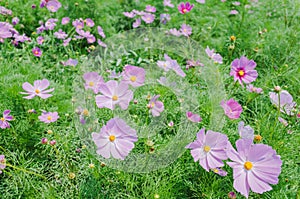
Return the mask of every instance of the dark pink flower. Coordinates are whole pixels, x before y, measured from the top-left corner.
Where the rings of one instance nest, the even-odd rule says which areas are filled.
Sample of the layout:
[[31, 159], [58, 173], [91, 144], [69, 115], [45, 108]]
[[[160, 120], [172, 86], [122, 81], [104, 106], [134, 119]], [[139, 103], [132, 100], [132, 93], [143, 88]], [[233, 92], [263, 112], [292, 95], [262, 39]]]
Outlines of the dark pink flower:
[[36, 47], [32, 49], [32, 51], [33, 55], [37, 57], [41, 57], [42, 53], [43, 52], [39, 49], [41, 48]]
[[185, 14], [191, 11], [194, 6], [194, 4], [190, 4], [189, 2], [184, 3], [182, 2], [178, 5], [178, 9], [181, 14]]
[[108, 121], [106, 125], [102, 127], [99, 133], [92, 133], [92, 138], [94, 142], [97, 147], [97, 151], [96, 152], [100, 155], [105, 158], [110, 158], [111, 156], [114, 158], [124, 160], [125, 158], [130, 152], [134, 147], [134, 141], [135, 143], [138, 139], [136, 131], [126, 124], [125, 121], [119, 118], [113, 118]]
[[229, 100], [225, 102], [222, 100], [220, 104], [223, 108], [226, 116], [227, 115], [230, 119], [238, 119], [243, 110], [241, 105], [232, 98], [230, 99]]
[[223, 160], [227, 160], [226, 149], [228, 141], [228, 140], [227, 136], [218, 132], [213, 132], [215, 131], [208, 130], [206, 134], [205, 135], [205, 130], [203, 127], [197, 134], [197, 139], [193, 142], [187, 145], [185, 148], [191, 149], [191, 154], [193, 157], [195, 162], [199, 161], [199, 163], [205, 170], [209, 172], [210, 169], [213, 169], [224, 166]]
[[230, 76], [232, 76], [234, 77], [234, 81], [238, 81], [243, 87], [243, 82], [247, 84], [251, 83], [251, 82], [255, 81], [258, 76], [258, 74], [256, 70], [253, 69], [256, 67], [256, 63], [252, 60], [248, 60], [246, 57], [242, 56], [240, 59], [236, 59], [231, 63], [231, 67]]
[[150, 110], [153, 116], [155, 117], [159, 116], [162, 111], [164, 110], [164, 106], [163, 102], [157, 100], [160, 96], [161, 95], [157, 95], [152, 98], [151, 99], [148, 104], [147, 106]]
[[42, 144], [47, 144], [48, 143], [48, 139], [46, 138], [42, 138], [41, 141]]
[[1, 129], [10, 128], [10, 124], [7, 122], [13, 120], [13, 116], [9, 115], [11, 111], [12, 110], [5, 110], [3, 113], [3, 117], [0, 118], [0, 127]]
[[202, 118], [197, 114], [191, 113], [193, 112], [188, 111], [187, 113], [186, 111], [186, 115], [188, 119], [189, 120], [193, 122], [198, 123], [202, 121]]
[[22, 97], [26, 99], [31, 99], [37, 96], [41, 97], [42, 99], [46, 99], [52, 96], [52, 94], [48, 94], [48, 93], [53, 91], [54, 89], [54, 88], [47, 90], [46, 89], [48, 88], [50, 84], [48, 80], [46, 79], [42, 79], [44, 80], [38, 80], [34, 81], [34, 85], [31, 85], [31, 84], [27, 82], [23, 83], [22, 88], [27, 92], [19, 92], [22, 94], [27, 94], [30, 96]]
[[57, 121], [57, 120], [59, 117], [57, 112], [43, 112], [41, 116], [38, 117], [38, 119], [42, 122], [47, 123], [51, 123]]
[[103, 94], [101, 95], [97, 95], [96, 98], [96, 103], [99, 108], [103, 108], [105, 107], [114, 110], [116, 105], [120, 106], [122, 110], [126, 110], [129, 106], [129, 102], [133, 99], [133, 92], [130, 90], [128, 90], [128, 84], [121, 82], [118, 85], [118, 82], [114, 80], [110, 80], [107, 82], [99, 85], [99, 91]]
[[126, 65], [123, 74], [122, 72], [123, 79], [122, 81], [127, 84], [129, 84], [133, 86], [134, 87], [138, 87], [143, 85], [145, 80], [145, 70], [142, 68], [135, 66], [130, 65]]

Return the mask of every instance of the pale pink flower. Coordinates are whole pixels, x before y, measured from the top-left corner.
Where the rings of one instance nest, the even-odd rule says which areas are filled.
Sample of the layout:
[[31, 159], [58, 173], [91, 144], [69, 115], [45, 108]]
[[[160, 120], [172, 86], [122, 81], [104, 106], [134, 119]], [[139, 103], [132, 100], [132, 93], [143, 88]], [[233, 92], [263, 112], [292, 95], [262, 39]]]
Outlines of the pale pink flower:
[[22, 88], [27, 92], [19, 92], [22, 94], [26, 94], [30, 95], [22, 98], [28, 99], [31, 99], [37, 96], [41, 97], [42, 99], [46, 99], [52, 96], [52, 94], [48, 94], [54, 90], [54, 88], [47, 90], [46, 90], [49, 86], [50, 84], [48, 80], [46, 79], [42, 79], [44, 80], [38, 80], [34, 81], [34, 85], [31, 85], [31, 84], [27, 82], [23, 83]]

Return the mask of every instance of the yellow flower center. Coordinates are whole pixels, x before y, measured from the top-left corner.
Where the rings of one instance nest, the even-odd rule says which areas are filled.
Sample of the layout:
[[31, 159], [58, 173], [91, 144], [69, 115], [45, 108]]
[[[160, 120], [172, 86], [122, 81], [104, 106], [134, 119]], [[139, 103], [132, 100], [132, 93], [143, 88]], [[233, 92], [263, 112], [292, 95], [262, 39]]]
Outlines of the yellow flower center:
[[36, 55], [40, 54], [39, 53], [37, 50], [33, 53]]
[[89, 115], [89, 111], [86, 109], [83, 110], [83, 115], [86, 116], [88, 116]]
[[253, 166], [253, 164], [251, 162], [247, 161], [244, 163], [244, 167], [246, 170], [250, 170]]
[[7, 162], [5, 161], [7, 160], [4, 159], [0, 160], [1, 165], [2, 164], [5, 164]]
[[1, 119], [0, 117], [1, 122], [2, 121], [6, 120], [2, 117]]
[[114, 95], [112, 98], [113, 101], [117, 101], [118, 100], [118, 96]]
[[254, 140], [260, 142], [262, 140], [262, 136], [260, 135], [255, 135], [254, 138]]
[[131, 76], [130, 79], [132, 82], [135, 82], [137, 78], [136, 76]]
[[211, 148], [208, 146], [204, 146], [204, 150], [205, 152], [209, 152]]
[[151, 104], [151, 108], [152, 108], [156, 105], [155, 104], [153, 101]]
[[219, 170], [215, 168], [216, 169], [213, 169], [212, 168], [213, 172], [218, 173], [219, 171]]
[[94, 86], [94, 82], [89, 82], [89, 86], [93, 87]]
[[39, 88], [38, 90], [37, 88], [35, 91], [36, 94], [39, 94], [40, 92]]
[[109, 139], [112, 143], [116, 138], [114, 135], [110, 135], [109, 138]]
[[245, 74], [244, 70], [240, 70], [238, 73], [240, 77], [243, 77]]
[[53, 119], [51, 118], [53, 117], [49, 116], [48, 115], [47, 120], [51, 121]]
[[186, 13], [187, 11], [187, 9], [183, 9], [183, 13]]

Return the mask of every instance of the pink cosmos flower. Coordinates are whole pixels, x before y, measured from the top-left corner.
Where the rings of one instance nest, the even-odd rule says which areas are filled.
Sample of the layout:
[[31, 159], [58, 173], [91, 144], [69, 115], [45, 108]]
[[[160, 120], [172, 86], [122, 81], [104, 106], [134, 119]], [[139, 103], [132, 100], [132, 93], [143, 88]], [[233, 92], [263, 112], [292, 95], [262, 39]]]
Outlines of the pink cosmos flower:
[[175, 28], [171, 29], [166, 33], [169, 33], [170, 34], [178, 37], [182, 35], [182, 32], [178, 30]]
[[106, 44], [102, 41], [99, 39], [98, 38], [97, 42], [99, 45], [105, 48], [107, 48], [107, 44]]
[[68, 46], [70, 41], [71, 41], [71, 38], [69, 38], [63, 41], [63, 46]]
[[258, 76], [258, 74], [256, 70], [253, 69], [256, 67], [256, 63], [252, 60], [248, 60], [246, 57], [242, 56], [240, 59], [236, 59], [231, 63], [231, 67], [230, 76], [234, 76], [234, 81], [238, 81], [243, 87], [243, 82], [247, 84], [251, 83], [251, 82], [255, 81]]
[[190, 4], [189, 2], [184, 3], [182, 2], [178, 5], [178, 9], [181, 14], [185, 14], [191, 11], [194, 6], [194, 4]]
[[279, 122], [283, 124], [284, 126], [288, 126], [288, 122], [284, 119], [282, 117], [278, 117]]
[[93, 27], [95, 24], [93, 20], [89, 18], [88, 17], [85, 21], [86, 25], [89, 27]]
[[205, 170], [209, 172], [210, 169], [212, 169], [225, 166], [224, 165], [223, 160], [227, 160], [226, 149], [228, 141], [228, 140], [227, 136], [218, 132], [213, 132], [215, 131], [208, 130], [206, 134], [205, 135], [205, 130], [203, 127], [197, 134], [197, 139], [193, 142], [187, 145], [185, 148], [191, 149], [191, 154], [193, 157], [195, 162], [199, 160], [199, 163]]
[[99, 91], [104, 95], [97, 95], [96, 98], [96, 103], [99, 108], [103, 108], [105, 107], [114, 110], [116, 105], [120, 106], [122, 110], [126, 110], [129, 106], [129, 102], [133, 99], [133, 92], [130, 90], [128, 90], [128, 84], [125, 83], [121, 81], [119, 85], [118, 82], [114, 80], [109, 80], [108, 82], [104, 83], [99, 86]]
[[134, 87], [138, 87], [143, 85], [145, 80], [145, 70], [142, 68], [136, 66], [126, 65], [125, 68], [124, 72], [122, 73], [123, 79], [122, 81], [127, 84], [129, 84], [133, 86]]
[[6, 15], [12, 15], [12, 11], [2, 6], [0, 6], [0, 14], [5, 16]]
[[61, 7], [61, 3], [59, 1], [55, 0], [49, 0], [46, 5], [47, 9], [52, 12], [57, 12], [60, 7]]
[[259, 94], [263, 92], [262, 88], [258, 88], [253, 86], [252, 84], [248, 84], [246, 87], [249, 92], [259, 93], [257, 94]]
[[133, 18], [137, 15], [133, 12], [123, 12], [123, 15], [129, 18]]
[[42, 122], [47, 123], [51, 123], [57, 121], [57, 120], [59, 117], [57, 112], [43, 112], [41, 116], [38, 117], [38, 119]]
[[137, 15], [142, 16], [146, 14], [147, 13], [143, 11], [139, 11], [134, 9], [134, 10], [131, 11]]
[[232, 4], [236, 6], [239, 6], [241, 3], [237, 1], [232, 3]]
[[248, 199], [250, 189], [254, 192], [261, 194], [266, 191], [270, 191], [272, 188], [269, 184], [278, 184], [278, 177], [281, 172], [281, 168], [282, 162], [279, 155], [277, 155], [275, 150], [273, 150], [270, 146], [263, 144], [253, 144], [252, 140], [248, 139], [241, 139], [236, 142], [237, 152], [229, 142], [228, 145], [227, 156], [234, 162], [227, 162], [228, 165], [233, 168], [234, 188]]
[[161, 95], [156, 95], [151, 99], [150, 100], [147, 106], [150, 110], [151, 114], [152, 112], [153, 117], [155, 117], [159, 116], [162, 111], [164, 110], [164, 106], [163, 102], [157, 100], [160, 96]]
[[68, 24], [70, 22], [70, 18], [69, 17], [66, 17], [62, 18], [61, 24], [64, 25]]
[[74, 66], [74, 67], [78, 64], [78, 60], [77, 59], [73, 59], [71, 58], [66, 61], [62, 63], [64, 64], [62, 65], [67, 66]]
[[101, 26], [97, 26], [97, 30], [99, 35], [103, 38], [107, 37], [106, 36]]
[[249, 139], [253, 140], [254, 138], [254, 131], [249, 125], [245, 126], [243, 121], [242, 121], [238, 123], [238, 130], [239, 134], [242, 139]]
[[125, 121], [119, 118], [113, 118], [108, 121], [106, 125], [102, 127], [99, 133], [92, 133], [92, 138], [94, 142], [97, 147], [97, 154], [98, 154], [105, 158], [109, 158], [112, 157], [117, 159], [124, 160], [126, 156], [128, 156], [130, 152], [134, 147], [134, 141], [135, 143], [138, 139], [136, 131], [129, 126], [127, 125]]
[[179, 65], [176, 60], [172, 60], [167, 54], [164, 54], [164, 57], [166, 61], [158, 61], [157, 64], [159, 67], [163, 68], [166, 72], [170, 70], [168, 69], [172, 69], [175, 73], [176, 71], [176, 74], [182, 77], [185, 77], [186, 75]]
[[4, 155], [0, 155], [0, 175], [2, 172], [2, 170], [4, 170], [6, 166], [6, 162], [5, 157]]
[[156, 8], [154, 6], [148, 5], [147, 4], [145, 11], [155, 13], [156, 12]]
[[104, 83], [104, 81], [102, 77], [96, 72], [88, 72], [83, 75], [83, 79], [85, 80], [85, 88], [86, 90], [91, 89], [96, 95], [99, 91], [99, 86]]
[[160, 17], [160, 21], [162, 24], [166, 24], [169, 20], [170, 21], [171, 18], [169, 14], [161, 14]]
[[142, 16], [142, 20], [146, 22], [145, 23], [149, 24], [153, 22], [155, 18], [155, 15], [153, 14], [147, 13]]
[[221, 63], [223, 63], [222, 58], [223, 57], [219, 54], [214, 52], [214, 49], [210, 49], [207, 45], [207, 49], [206, 47], [205, 51], [209, 57], [217, 63], [223, 64]]
[[197, 66], [199, 66], [203, 67], [205, 65], [198, 60], [197, 61], [191, 60], [187, 60], [186, 68], [187, 70], [191, 68], [193, 68]]
[[89, 43], [94, 43], [96, 40], [95, 36], [93, 35], [88, 36], [90, 37], [86, 37], [88, 43], [91, 44]]
[[26, 94], [30, 95], [22, 98], [28, 99], [31, 99], [37, 96], [41, 97], [42, 99], [46, 99], [52, 96], [52, 94], [48, 94], [48, 93], [53, 91], [54, 89], [54, 88], [47, 90], [45, 90], [50, 84], [48, 80], [46, 79], [42, 79], [44, 80], [38, 80], [34, 81], [34, 85], [31, 85], [31, 84], [27, 82], [23, 83], [22, 88], [27, 92], [19, 92], [22, 94]]
[[56, 23], [58, 20], [59, 19], [51, 18], [47, 20], [45, 24], [45, 29], [48, 30], [53, 30], [57, 24]]
[[72, 22], [72, 24], [76, 29], [80, 29], [84, 28], [84, 21], [81, 19], [76, 19], [76, 20]]
[[[296, 108], [296, 102], [293, 101], [293, 97], [292, 96], [288, 91], [284, 90], [280, 90], [278, 94], [278, 92], [271, 92], [269, 93], [270, 99], [272, 104], [281, 109], [280, 110], [280, 111], [287, 114], [288, 115], [294, 115], [294, 112]], [[280, 97], [280, 101], [279, 99]]]
[[196, 0], [198, 3], [205, 4], [205, 0]]
[[236, 10], [231, 10], [229, 14], [233, 15], [237, 15], [239, 12]]
[[189, 37], [192, 33], [192, 27], [188, 25], [184, 24], [183, 23], [180, 30], [182, 34], [183, 35], [187, 37]]
[[12, 20], [12, 25], [17, 25], [19, 22], [20, 21], [18, 17], [14, 17]]
[[173, 8], [174, 6], [175, 5], [171, 3], [171, 0], [164, 0], [163, 4], [164, 6]]
[[42, 45], [44, 41], [44, 37], [43, 36], [39, 36], [38, 38], [37, 36], [37, 43], [40, 45]]
[[140, 26], [141, 24], [141, 18], [137, 18], [135, 22], [133, 24], [133, 28], [136, 28]]
[[54, 36], [59, 39], [65, 39], [68, 35], [63, 31], [61, 30], [63, 29], [59, 29], [59, 31], [54, 33]]
[[186, 115], [188, 119], [189, 120], [193, 122], [198, 123], [202, 121], [202, 118], [197, 114], [191, 113], [193, 112], [188, 111], [187, 113], [186, 111]]
[[3, 117], [0, 118], [0, 127], [1, 129], [10, 128], [10, 124], [7, 122], [13, 120], [13, 116], [9, 115], [11, 111], [12, 110], [5, 110], [3, 113]]
[[221, 168], [218, 167], [218, 168], [211, 169], [213, 172], [221, 176], [227, 176], [227, 172]]
[[11, 29], [14, 27], [10, 24], [5, 22], [0, 22], [0, 39], [3, 39], [12, 37], [12, 34], [13, 36]]
[[37, 57], [41, 57], [42, 53], [41, 49], [37, 47], [33, 48], [32, 51], [33, 55]]
[[226, 116], [227, 115], [230, 119], [238, 119], [243, 110], [241, 105], [232, 98], [230, 99], [229, 100], [225, 102], [222, 100], [220, 104], [223, 108]]

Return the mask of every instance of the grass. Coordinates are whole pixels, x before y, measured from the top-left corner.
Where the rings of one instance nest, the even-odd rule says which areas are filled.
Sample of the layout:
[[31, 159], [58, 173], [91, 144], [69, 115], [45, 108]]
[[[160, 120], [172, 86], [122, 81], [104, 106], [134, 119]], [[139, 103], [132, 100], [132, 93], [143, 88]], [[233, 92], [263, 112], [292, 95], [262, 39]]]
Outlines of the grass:
[[[30, 9], [33, 3], [39, 6], [39, 1], [29, 0], [17, 0], [13, 1], [0, 1], [0, 5], [11, 9], [14, 16], [20, 17], [20, 24], [16, 25], [16, 29], [32, 38], [33, 43], [28, 42], [15, 47], [6, 39], [0, 46], [0, 111], [10, 109], [14, 118], [9, 129], [0, 129], [0, 154], [4, 154], [7, 162], [18, 169], [7, 166], [0, 176], [0, 198], [98, 198], [102, 199], [125, 198], [154, 198], [157, 193], [161, 199], [227, 198], [227, 194], [233, 190], [232, 170], [229, 166], [225, 166], [228, 176], [222, 177], [210, 172], [206, 172], [199, 164], [194, 162], [189, 151], [176, 147], [174, 153], [180, 157], [172, 157], [172, 150], [166, 162], [150, 162], [151, 167], [161, 169], [150, 172], [126, 172], [126, 165], [114, 170], [114, 161], [102, 159], [96, 155], [93, 146], [85, 136], [91, 133], [90, 129], [78, 125], [78, 117], [75, 111], [77, 104], [82, 102], [76, 86], [81, 84], [81, 76], [93, 62], [95, 57], [87, 52], [90, 45], [80, 41], [73, 41], [65, 48], [53, 35], [53, 31], [42, 33], [46, 41], [41, 47], [43, 54], [41, 58], [33, 57], [31, 50], [36, 44], [35, 39], [38, 35], [33, 33], [39, 25], [39, 20], [45, 21], [49, 18], [61, 18], [67, 16], [71, 18], [92, 18], [96, 25], [101, 25], [107, 37], [104, 41], [109, 43], [115, 35], [132, 29], [133, 20], [123, 16], [123, 11], [142, 10], [149, 4], [156, 6], [158, 13], [169, 13], [172, 19], [165, 25], [160, 24], [157, 18], [153, 24], [142, 27], [180, 28], [182, 23], [187, 23], [194, 29], [191, 39], [204, 49], [207, 45], [222, 55], [224, 64], [215, 66], [220, 73], [223, 81], [227, 99], [233, 97], [243, 106], [244, 110], [239, 120], [233, 120], [223, 117], [225, 122], [221, 132], [227, 135], [233, 144], [238, 138], [237, 125], [239, 121], [243, 121], [255, 129], [255, 134], [260, 134], [263, 138], [262, 143], [270, 145], [281, 157], [283, 163], [278, 185], [272, 185], [273, 190], [262, 194], [251, 193], [249, 198], [299, 198], [299, 157], [300, 129], [299, 120], [281, 113], [271, 104], [268, 93], [277, 85], [289, 91], [297, 104], [300, 104], [300, 69], [299, 65], [300, 57], [300, 16], [299, 12], [300, 4], [298, 0], [286, 0], [278, 1], [266, 0], [251, 4], [252, 8], [245, 8], [246, 0], [241, 1], [241, 6], [234, 6], [230, 0], [223, 3], [218, 0], [207, 1], [204, 5], [195, 2], [195, 8], [185, 17], [177, 12], [176, 8], [163, 8], [162, 1], [104, 0], [84, 0], [62, 2], [63, 6], [57, 13], [51, 13], [46, 9]], [[199, 125], [188, 126], [184, 132], [177, 123], [181, 121], [179, 103], [173, 91], [167, 87], [157, 86], [142, 87], [136, 91], [137, 106], [132, 101], [129, 107], [130, 117], [145, 129], [138, 132], [142, 135], [152, 132], [156, 135], [150, 138], [155, 142], [154, 154], [160, 154], [176, 138], [173, 144], [184, 145], [186, 141], [192, 141], [200, 128], [209, 126], [213, 108], [210, 103], [208, 86], [201, 75], [197, 70], [185, 70], [187, 77], [185, 83], [190, 85], [191, 91], [183, 94], [195, 104], [194, 110], [200, 114], [203, 120]], [[134, 49], [116, 57], [111, 63], [106, 63], [106, 68], [120, 70], [126, 63], [145, 67], [154, 66], [157, 60], [162, 60], [165, 51], [184, 68], [186, 58], [184, 54], [172, 53], [173, 49]], [[264, 93], [257, 96], [238, 85], [233, 85], [233, 78], [229, 76], [231, 61], [244, 55], [257, 62], [258, 79], [254, 82], [255, 86], [263, 88]], [[53, 97], [43, 100], [36, 98], [28, 100], [22, 98], [22, 84], [44, 78], [50, 79], [50, 88], [54, 88]], [[147, 94], [160, 94], [166, 109], [161, 118], [155, 121], [164, 127], [146, 126], [151, 119], [146, 117]], [[87, 98], [93, 93], [86, 93], [88, 108], [91, 112], [95, 109], [95, 117], [91, 117], [89, 123], [97, 130], [116, 113], [106, 109], [96, 109], [94, 103]], [[38, 120], [41, 110], [56, 111], [61, 115], [58, 121], [47, 125]], [[150, 147], [145, 144], [147, 136], [138, 141], [134, 152], [149, 154]], [[60, 62], [74, 57], [80, 61], [76, 67], [64, 67]], [[41, 145], [42, 137], [57, 141], [56, 146]], [[64, 27], [59, 23], [55, 30], [61, 28], [68, 33], [73, 34], [74, 30], [71, 25]], [[278, 115], [289, 121], [287, 128], [278, 121]], [[239, 14], [235, 16], [228, 14], [231, 9], [237, 9]], [[0, 21], [10, 21], [11, 17], [0, 16]], [[172, 129], [166, 125], [172, 120], [176, 124]], [[28, 109], [35, 109], [39, 114], [29, 114]], [[104, 70], [98, 70], [104, 77], [109, 76]], [[177, 132], [183, 132], [189, 135], [186, 139]], [[237, 37], [235, 42], [230, 41], [231, 34]], [[205, 58], [204, 50], [199, 56]], [[180, 1], [172, 0], [176, 6]], [[94, 168], [90, 168], [89, 164], [94, 164]], [[237, 198], [244, 197], [237, 193]], [[96, 34], [96, 28], [91, 31]], [[288, 130], [294, 132], [288, 135]], [[93, 52], [99, 53], [98, 49]]]

